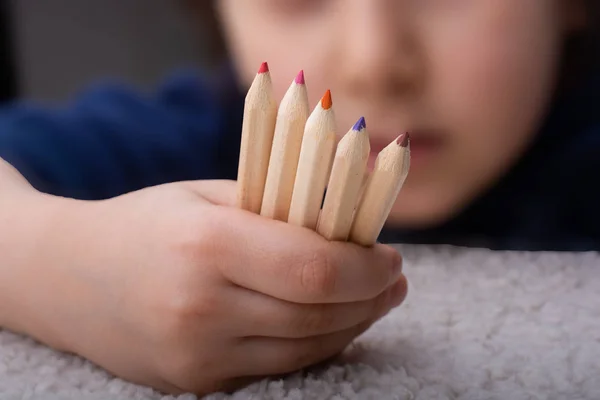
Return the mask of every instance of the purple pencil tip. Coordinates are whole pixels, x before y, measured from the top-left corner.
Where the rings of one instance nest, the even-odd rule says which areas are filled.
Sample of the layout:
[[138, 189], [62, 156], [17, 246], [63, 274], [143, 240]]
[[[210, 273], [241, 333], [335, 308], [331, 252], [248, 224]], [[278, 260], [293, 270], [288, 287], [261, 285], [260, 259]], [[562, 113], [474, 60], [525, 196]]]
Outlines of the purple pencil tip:
[[366, 127], [365, 117], [361, 117], [360, 118], [355, 124], [352, 129], [355, 131], [361, 131], [365, 129]]

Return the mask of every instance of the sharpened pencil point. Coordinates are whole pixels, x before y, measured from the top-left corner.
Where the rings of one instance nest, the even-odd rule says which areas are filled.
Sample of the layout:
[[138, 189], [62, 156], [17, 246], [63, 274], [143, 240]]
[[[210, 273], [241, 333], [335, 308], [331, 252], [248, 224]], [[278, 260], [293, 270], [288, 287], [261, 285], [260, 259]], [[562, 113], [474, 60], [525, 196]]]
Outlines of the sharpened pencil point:
[[400, 135], [399, 136], [396, 140], [396, 142], [399, 146], [404, 147], [408, 147], [410, 138], [408, 132], [407, 132]]
[[258, 71], [258, 74], [260, 74], [264, 73], [269, 72], [268, 62], [263, 62], [260, 67]]
[[332, 104], [331, 94], [329, 88], [325, 93], [321, 100], [321, 105], [324, 110], [327, 110], [331, 108]]
[[295, 83], [301, 85], [305, 84], [305, 81], [304, 74], [303, 70], [300, 70], [300, 71], [296, 77], [295, 79]]
[[365, 129], [366, 127], [365, 117], [361, 117], [360, 118], [355, 124], [352, 129], [355, 131], [361, 131]]

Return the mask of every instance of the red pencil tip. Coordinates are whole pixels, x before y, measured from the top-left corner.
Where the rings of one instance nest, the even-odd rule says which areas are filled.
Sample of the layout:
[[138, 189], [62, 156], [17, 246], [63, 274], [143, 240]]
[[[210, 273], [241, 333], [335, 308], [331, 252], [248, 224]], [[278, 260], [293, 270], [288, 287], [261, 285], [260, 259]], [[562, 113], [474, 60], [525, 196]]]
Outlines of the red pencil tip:
[[301, 85], [305, 84], [305, 81], [304, 74], [303, 70], [300, 70], [300, 71], [296, 77], [295, 79], [295, 83]]
[[407, 132], [398, 136], [398, 137], [396, 140], [396, 142], [399, 146], [404, 147], [408, 147], [409, 145], [409, 143], [410, 137], [408, 132]]
[[260, 67], [258, 71], [258, 74], [260, 74], [264, 73], [269, 72], [268, 62], [263, 62]]
[[323, 109], [327, 110], [331, 108], [332, 104], [331, 94], [329, 88], [325, 93], [321, 100], [321, 105]]

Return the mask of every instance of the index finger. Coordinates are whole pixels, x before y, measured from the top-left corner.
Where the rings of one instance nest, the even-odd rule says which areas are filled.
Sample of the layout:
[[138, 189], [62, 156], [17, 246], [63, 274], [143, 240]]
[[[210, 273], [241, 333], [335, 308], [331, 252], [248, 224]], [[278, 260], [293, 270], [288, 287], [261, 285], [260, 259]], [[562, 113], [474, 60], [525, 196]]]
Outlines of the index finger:
[[230, 209], [221, 212], [236, 214], [223, 219], [223, 223], [219, 228], [227, 239], [220, 242], [220, 270], [227, 279], [240, 286], [284, 300], [301, 303], [325, 303], [359, 301], [373, 298], [382, 292], [400, 276], [402, 261], [400, 254], [390, 246], [378, 244], [369, 248], [350, 243], [328, 241], [313, 231], [282, 222], [269, 219], [240, 210]]
[[234, 206], [236, 202], [236, 194], [237, 182], [232, 180], [218, 179], [213, 180], [206, 180], [184, 181], [177, 183], [185, 187], [212, 204], [226, 206]]

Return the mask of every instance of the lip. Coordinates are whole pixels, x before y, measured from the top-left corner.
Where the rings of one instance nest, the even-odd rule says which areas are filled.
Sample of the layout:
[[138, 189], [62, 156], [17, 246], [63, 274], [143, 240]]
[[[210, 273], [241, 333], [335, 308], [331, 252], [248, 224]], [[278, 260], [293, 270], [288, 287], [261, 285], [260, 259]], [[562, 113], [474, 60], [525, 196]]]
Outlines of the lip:
[[[444, 143], [444, 136], [437, 132], [429, 131], [408, 131], [410, 134], [410, 145], [411, 169], [416, 168], [421, 168], [431, 160], [440, 150]], [[372, 171], [375, 161], [380, 151], [389, 145], [398, 135], [393, 136], [372, 131], [370, 143], [371, 145], [371, 151], [369, 156], [368, 167]], [[375, 138], [390, 138], [388, 139], [377, 139]]]

